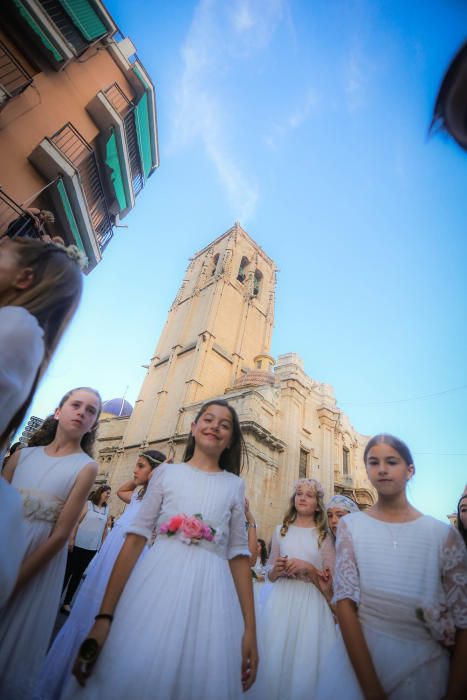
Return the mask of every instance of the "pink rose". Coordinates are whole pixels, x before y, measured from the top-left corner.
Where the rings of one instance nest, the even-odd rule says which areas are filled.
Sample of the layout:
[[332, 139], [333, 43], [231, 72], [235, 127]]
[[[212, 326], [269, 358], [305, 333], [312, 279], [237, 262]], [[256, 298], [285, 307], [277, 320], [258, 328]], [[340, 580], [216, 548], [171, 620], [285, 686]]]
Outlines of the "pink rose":
[[168, 523], [166, 522], [160, 526], [159, 533], [164, 535], [167, 534], [168, 530]]
[[168, 526], [168, 531], [172, 533], [174, 533], [178, 531], [183, 525], [186, 519], [185, 515], [180, 514], [180, 515], [173, 516], [169, 521]]
[[202, 539], [203, 535], [203, 524], [198, 518], [194, 517], [186, 517], [182, 525], [182, 531], [185, 536], [189, 539]]
[[210, 527], [206, 525], [203, 525], [203, 531], [202, 535], [204, 539], [208, 541], [212, 541], [214, 537], [213, 533]]

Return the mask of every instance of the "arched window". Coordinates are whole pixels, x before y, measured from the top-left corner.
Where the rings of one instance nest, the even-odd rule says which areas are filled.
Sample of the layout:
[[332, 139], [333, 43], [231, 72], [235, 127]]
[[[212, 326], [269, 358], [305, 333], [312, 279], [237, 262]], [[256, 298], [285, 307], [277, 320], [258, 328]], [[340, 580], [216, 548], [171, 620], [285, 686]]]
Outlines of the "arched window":
[[243, 284], [246, 278], [247, 269], [250, 263], [250, 262], [246, 256], [243, 256], [241, 260], [237, 277], [237, 280]]
[[219, 254], [215, 254], [217, 255], [213, 256], [212, 263], [211, 272], [211, 276], [214, 276], [216, 272], [219, 259]]
[[261, 290], [261, 288], [263, 276], [260, 270], [256, 269], [253, 282], [254, 283], [253, 290], [253, 294], [254, 296], [258, 296]]

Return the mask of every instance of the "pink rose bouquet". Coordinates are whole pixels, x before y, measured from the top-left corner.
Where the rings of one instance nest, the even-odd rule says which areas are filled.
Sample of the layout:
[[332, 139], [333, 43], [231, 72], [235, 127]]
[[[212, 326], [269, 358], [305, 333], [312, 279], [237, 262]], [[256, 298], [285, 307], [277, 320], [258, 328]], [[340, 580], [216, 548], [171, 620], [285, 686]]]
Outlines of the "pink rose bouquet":
[[184, 514], [177, 514], [167, 521], [161, 524], [158, 531], [162, 535], [166, 535], [169, 537], [177, 535], [182, 541], [188, 544], [194, 544], [198, 543], [203, 539], [210, 542], [214, 540], [216, 530], [204, 522], [201, 514], [196, 514], [192, 516], [187, 516]]

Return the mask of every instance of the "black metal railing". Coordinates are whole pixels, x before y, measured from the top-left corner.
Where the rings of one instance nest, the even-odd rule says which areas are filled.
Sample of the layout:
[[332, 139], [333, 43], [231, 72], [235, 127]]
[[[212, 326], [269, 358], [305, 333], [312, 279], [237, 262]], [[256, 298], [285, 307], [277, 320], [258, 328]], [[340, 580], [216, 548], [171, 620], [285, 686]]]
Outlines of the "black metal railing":
[[32, 82], [32, 78], [16, 59], [5, 45], [0, 40], [0, 86], [8, 98], [18, 95], [28, 87]]
[[89, 43], [82, 35], [63, 8], [58, 0], [38, 0], [41, 5], [62, 35], [75, 50], [79, 54], [83, 53], [88, 48]]
[[8, 195], [0, 185], [0, 237], [6, 234], [8, 227], [14, 221], [18, 221], [19, 225], [19, 229], [16, 233], [21, 233], [21, 227], [25, 229], [31, 226], [32, 217], [28, 216], [27, 211], [22, 208], [12, 197]]
[[78, 171], [89, 212], [90, 217], [100, 249], [103, 250], [113, 236], [112, 222], [109, 213], [100, 176], [95, 153], [91, 147], [73, 126], [69, 123], [52, 137], [52, 140], [62, 153]]

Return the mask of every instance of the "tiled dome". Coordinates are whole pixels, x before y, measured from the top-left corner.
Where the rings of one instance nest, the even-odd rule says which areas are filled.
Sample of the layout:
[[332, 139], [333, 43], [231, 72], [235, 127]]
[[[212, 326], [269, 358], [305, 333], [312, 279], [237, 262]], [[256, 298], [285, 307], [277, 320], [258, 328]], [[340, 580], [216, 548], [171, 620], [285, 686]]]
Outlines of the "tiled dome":
[[118, 417], [128, 417], [132, 414], [133, 408], [130, 403], [123, 398], [115, 398], [103, 402], [102, 408], [102, 412], [105, 413], [114, 415]]

